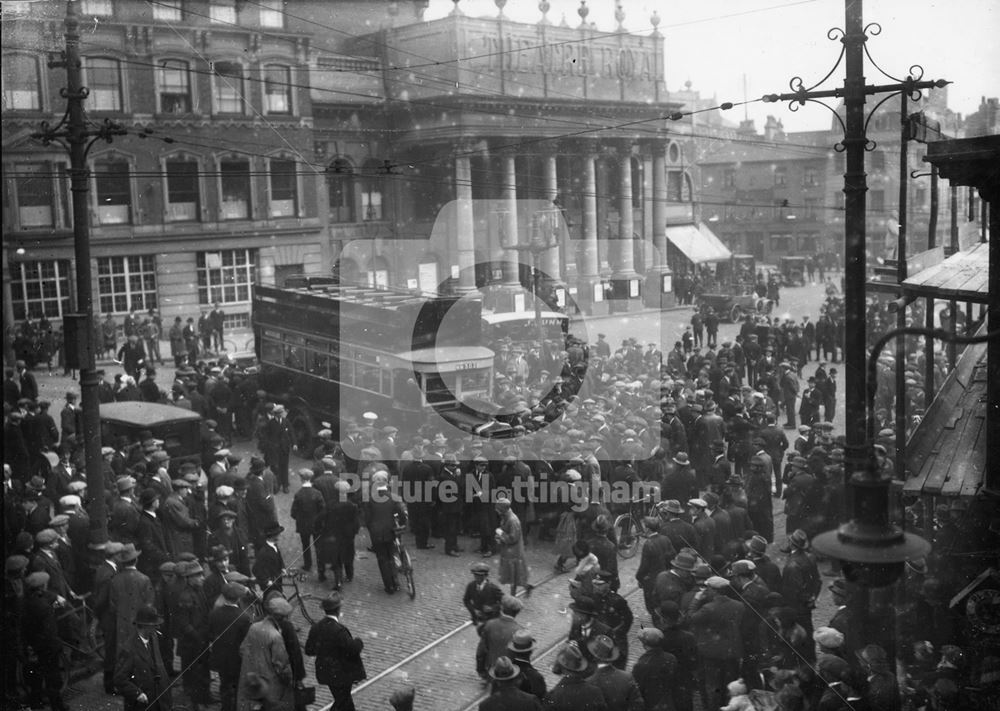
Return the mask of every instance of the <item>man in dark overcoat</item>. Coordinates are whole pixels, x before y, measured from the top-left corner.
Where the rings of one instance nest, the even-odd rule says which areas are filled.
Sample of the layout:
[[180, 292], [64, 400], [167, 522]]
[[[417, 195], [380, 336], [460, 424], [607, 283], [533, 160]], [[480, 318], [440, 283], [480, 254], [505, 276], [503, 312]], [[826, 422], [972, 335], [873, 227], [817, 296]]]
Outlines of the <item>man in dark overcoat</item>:
[[170, 679], [164, 665], [159, 647], [156, 640], [157, 628], [164, 622], [153, 606], [145, 606], [137, 611], [134, 628], [123, 646], [118, 650], [114, 682], [117, 690], [124, 698], [124, 711], [168, 711], [172, 708]]
[[304, 649], [306, 655], [316, 656], [315, 673], [317, 682], [329, 686], [333, 700], [332, 711], [354, 711], [355, 706], [350, 694], [352, 685], [366, 678], [366, 672], [361, 655], [364, 645], [362, 639], [353, 637], [350, 631], [340, 620], [342, 597], [335, 591], [322, 601], [322, 606], [325, 614], [324, 618], [310, 629]]
[[198, 561], [184, 563], [178, 566], [178, 575], [184, 579], [185, 585], [178, 597], [176, 610], [172, 617], [177, 635], [177, 647], [181, 662], [184, 691], [194, 706], [214, 703], [210, 691], [210, 657], [208, 653], [210, 639], [208, 635], [209, 605], [203, 591], [205, 577], [203, 568]]
[[651, 534], [642, 547], [640, 563], [635, 575], [636, 580], [643, 591], [644, 600], [647, 610], [651, 615], [655, 607], [654, 587], [657, 576], [668, 569], [670, 562], [677, 553], [669, 537], [660, 533], [660, 519], [656, 516], [649, 516], [644, 519], [644, 525]]
[[211, 646], [210, 661], [210, 668], [220, 675], [219, 693], [221, 704], [221, 711], [235, 711], [237, 688], [239, 680], [241, 659], [238, 651], [252, 622], [250, 616], [240, 603], [247, 596], [247, 587], [238, 583], [225, 583], [222, 588], [223, 603], [210, 611], [208, 618], [208, 637]]

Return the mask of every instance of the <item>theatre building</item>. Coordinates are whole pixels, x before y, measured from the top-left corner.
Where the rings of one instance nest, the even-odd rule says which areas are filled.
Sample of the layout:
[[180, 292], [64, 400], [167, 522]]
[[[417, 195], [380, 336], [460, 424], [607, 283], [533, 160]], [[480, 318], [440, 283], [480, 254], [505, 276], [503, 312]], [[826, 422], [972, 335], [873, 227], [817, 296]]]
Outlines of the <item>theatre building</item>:
[[[116, 314], [158, 307], [167, 323], [221, 303], [233, 328], [249, 324], [251, 284], [280, 284], [290, 273], [327, 274], [398, 288], [496, 295], [496, 308], [531, 307], [517, 294], [537, 263], [548, 294], [587, 313], [638, 308], [646, 291], [671, 286], [665, 263], [667, 225], [693, 223], [687, 120], [664, 89], [664, 38], [656, 29], [660, 18], [619, 15], [619, 31], [601, 32], [583, 15], [556, 21], [539, 12], [536, 23], [465, 16], [460, 2], [449, 16], [426, 21], [422, 2], [283, 2], [82, 0], [79, 5], [87, 118], [95, 126], [109, 118], [128, 132], [89, 148], [89, 211], [95, 312]], [[12, 3], [3, 26], [3, 233], [5, 325], [44, 315], [53, 323], [76, 308], [68, 156], [61, 145], [31, 138], [44, 121], [57, 125], [65, 110], [65, 70], [47, 65], [64, 47], [63, 3]]]

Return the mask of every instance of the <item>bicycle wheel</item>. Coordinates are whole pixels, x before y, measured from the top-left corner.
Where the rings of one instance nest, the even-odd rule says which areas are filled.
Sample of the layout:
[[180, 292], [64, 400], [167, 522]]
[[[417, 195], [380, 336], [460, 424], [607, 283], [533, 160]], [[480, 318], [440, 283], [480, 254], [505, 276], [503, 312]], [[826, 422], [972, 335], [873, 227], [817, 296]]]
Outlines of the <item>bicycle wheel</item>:
[[403, 576], [406, 582], [406, 586], [408, 594], [411, 599], [415, 599], [416, 591], [412, 561], [407, 551], [404, 548], [401, 552], [401, 561], [400, 572]]
[[311, 614], [307, 607], [305, 598], [297, 592], [295, 596], [296, 597], [300, 611], [303, 617], [310, 625], [314, 625], [316, 621]]
[[614, 528], [618, 542], [617, 552], [620, 557], [624, 559], [628, 559], [634, 556], [638, 550], [639, 542], [639, 531], [634, 518], [631, 513], [626, 513], [618, 516], [614, 522]]

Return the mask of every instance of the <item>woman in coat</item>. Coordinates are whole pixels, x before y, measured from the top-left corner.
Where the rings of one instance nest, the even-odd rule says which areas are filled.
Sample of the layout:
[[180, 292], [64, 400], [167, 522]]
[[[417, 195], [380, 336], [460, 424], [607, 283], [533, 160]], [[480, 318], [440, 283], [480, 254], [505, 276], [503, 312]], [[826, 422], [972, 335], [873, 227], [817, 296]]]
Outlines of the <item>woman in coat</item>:
[[240, 646], [241, 664], [240, 677], [237, 695], [237, 711], [251, 711], [257, 695], [254, 690], [266, 689], [263, 700], [268, 711], [294, 711], [294, 687], [292, 667], [280, 627], [279, 620], [288, 616], [293, 608], [283, 597], [276, 595], [267, 600], [268, 616], [252, 625]]

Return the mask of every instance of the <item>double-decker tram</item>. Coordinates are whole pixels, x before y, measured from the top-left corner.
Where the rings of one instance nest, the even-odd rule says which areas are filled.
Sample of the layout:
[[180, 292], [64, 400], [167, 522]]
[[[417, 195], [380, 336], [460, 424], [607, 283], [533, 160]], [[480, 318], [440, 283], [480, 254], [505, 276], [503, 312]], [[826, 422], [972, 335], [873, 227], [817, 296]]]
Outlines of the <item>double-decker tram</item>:
[[494, 352], [482, 345], [481, 306], [479, 300], [419, 294], [369, 286], [334, 284], [325, 279], [304, 279], [287, 282], [284, 288], [257, 286], [253, 298], [253, 323], [256, 351], [261, 364], [260, 383], [269, 396], [286, 405], [296, 445], [308, 447], [321, 422], [328, 421], [338, 433], [349, 422], [361, 423], [362, 412], [376, 412], [379, 426], [392, 424], [404, 434], [414, 433], [426, 422], [451, 425], [465, 432], [487, 437], [509, 436], [510, 428], [488, 414], [493, 385]]

